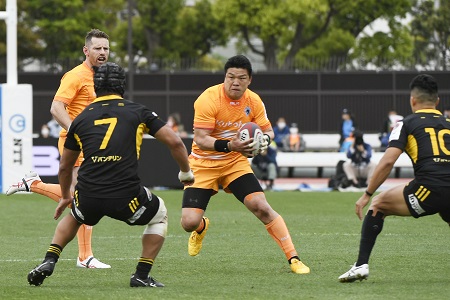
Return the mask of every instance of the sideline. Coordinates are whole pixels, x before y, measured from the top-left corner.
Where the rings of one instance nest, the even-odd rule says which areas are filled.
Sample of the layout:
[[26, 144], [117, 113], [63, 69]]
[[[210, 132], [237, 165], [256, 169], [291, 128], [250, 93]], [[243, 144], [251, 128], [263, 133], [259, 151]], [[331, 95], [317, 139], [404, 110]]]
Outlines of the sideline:
[[[328, 192], [332, 191], [328, 186], [328, 182], [329, 178], [277, 178], [274, 183], [273, 191], [291, 191], [314, 192], [320, 191], [324, 192]], [[377, 192], [383, 191], [400, 184], [406, 184], [412, 180], [412, 178], [388, 178], [380, 187]], [[347, 188], [344, 192], [364, 192], [365, 188], [360, 189], [356, 188]], [[262, 184], [262, 185], [264, 189], [264, 184]]]

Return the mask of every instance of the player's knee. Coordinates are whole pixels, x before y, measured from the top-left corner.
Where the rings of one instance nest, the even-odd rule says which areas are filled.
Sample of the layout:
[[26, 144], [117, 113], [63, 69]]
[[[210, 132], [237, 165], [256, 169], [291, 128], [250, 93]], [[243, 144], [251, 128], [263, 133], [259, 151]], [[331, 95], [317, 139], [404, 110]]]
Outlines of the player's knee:
[[[159, 209], [155, 216], [151, 219], [144, 230], [144, 234], [154, 234], [159, 235], [165, 238], [167, 233], [168, 221], [167, 210], [164, 203], [163, 199], [157, 196], [156, 196], [159, 200], [160, 202]], [[150, 191], [146, 189], [148, 194]]]
[[[253, 193], [255, 194], [251, 194], [246, 197], [244, 203], [249, 210], [257, 217], [261, 220], [269, 218], [275, 214], [276, 214], [274, 210], [272, 208], [268, 203], [264, 196], [264, 194], [259, 195], [258, 193]], [[248, 200], [247, 202], [247, 197], [252, 197], [254, 198]], [[255, 197], [256, 195], [258, 198]]]
[[181, 219], [181, 225], [183, 229], [187, 232], [191, 232], [195, 230], [199, 227], [200, 223], [203, 220], [200, 218], [189, 216], [187, 216], [183, 215]]
[[381, 209], [383, 205], [382, 202], [383, 204], [382, 197], [381, 199], [380, 195], [377, 195], [373, 197], [371, 201], [370, 208], [368, 209], [371, 209], [375, 211], [377, 211]]
[[262, 221], [266, 220], [273, 219], [274, 211], [262, 207], [258, 207], [258, 208], [251, 210], [254, 215], [260, 220]]

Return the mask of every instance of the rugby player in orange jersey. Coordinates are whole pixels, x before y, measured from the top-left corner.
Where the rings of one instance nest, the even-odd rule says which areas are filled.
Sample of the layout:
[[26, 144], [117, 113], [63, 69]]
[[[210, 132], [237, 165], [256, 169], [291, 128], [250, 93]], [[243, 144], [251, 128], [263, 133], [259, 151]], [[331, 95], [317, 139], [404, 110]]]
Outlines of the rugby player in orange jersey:
[[[83, 50], [86, 58], [81, 64], [64, 74], [61, 80], [60, 85], [54, 97], [50, 111], [56, 121], [60, 124], [62, 128], [58, 142], [58, 148], [61, 155], [66, 137], [67, 131], [73, 119], [81, 113], [96, 97], [94, 89], [93, 72], [93, 66], [99, 66], [108, 61], [110, 48], [109, 47], [109, 36], [105, 33], [97, 29], [93, 29], [86, 34]], [[32, 192], [46, 196], [59, 203], [61, 196], [61, 189], [59, 184], [43, 183], [36, 172], [31, 171], [16, 184], [10, 186], [6, 194], [10, 195], [20, 191]], [[94, 257], [92, 250], [92, 226], [88, 226], [83, 224], [80, 228], [77, 234], [79, 250], [76, 266], [84, 268], [111, 268], [111, 266], [100, 261]], [[72, 192], [76, 184], [78, 171], [83, 158], [82, 153], [75, 164], [73, 170], [73, 175]]]
[[218, 192], [219, 185], [223, 187], [226, 192], [231, 193], [240, 201], [264, 224], [268, 232], [283, 251], [293, 273], [306, 274], [311, 271], [300, 259], [293, 243], [287, 227], [282, 217], [270, 206], [260, 185], [251, 168], [247, 157], [251, 156], [255, 144], [252, 139], [242, 142], [238, 138], [238, 129], [247, 122], [255, 122], [260, 126], [264, 134], [264, 141], [259, 148], [261, 152], [266, 151], [269, 144], [274, 135], [271, 124], [267, 117], [263, 102], [257, 94], [248, 89], [252, 79], [252, 67], [250, 62], [243, 54], [229, 58], [225, 65], [225, 76], [224, 83], [213, 86], [204, 91], [194, 103], [194, 138], [189, 160], [196, 179], [194, 185], [185, 187], [183, 196], [181, 225], [187, 232], [191, 232], [188, 244], [188, 251], [191, 256], [197, 255], [201, 251], [203, 239], [209, 227], [209, 219], [204, 214], [211, 197]]

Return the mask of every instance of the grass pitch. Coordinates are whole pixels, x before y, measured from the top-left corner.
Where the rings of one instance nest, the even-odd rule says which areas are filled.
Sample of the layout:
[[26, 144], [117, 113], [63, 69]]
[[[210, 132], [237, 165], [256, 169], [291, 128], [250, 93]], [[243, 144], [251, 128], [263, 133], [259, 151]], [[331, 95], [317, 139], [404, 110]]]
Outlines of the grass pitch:
[[155, 191], [164, 199], [169, 212], [169, 233], [152, 270], [151, 275], [165, 284], [166, 288], [129, 288], [129, 279], [140, 255], [142, 227], [130, 227], [123, 223], [105, 217], [94, 229], [93, 240], [94, 254], [101, 260], [111, 265], [113, 269], [93, 270], [76, 268], [77, 244], [76, 239], [65, 248], [54, 272], [40, 287], [29, 286], [26, 279], [27, 273], [41, 262], [50, 243], [57, 222], [52, 219], [56, 203], [40, 195], [26, 194], [8, 196], [0, 195], [0, 299], [228, 299], [447, 299], [450, 292], [450, 265], [449, 228], [437, 215], [418, 219], [399, 217], [388, 217], [372, 254], [370, 265], [370, 275], [367, 281], [342, 284], [336, 279], [356, 261], [361, 225], [354, 212], [354, 203], [361, 193], [268, 192], [267, 196], [271, 204], [285, 219], [301, 258], [311, 269], [311, 274], [299, 275], [291, 273], [284, 255], [259, 221], [235, 198], [222, 192], [212, 198], [206, 214], [212, 221], [201, 252], [197, 257], [190, 257], [187, 252], [188, 233], [184, 232], [179, 224], [181, 209], [182, 191]]

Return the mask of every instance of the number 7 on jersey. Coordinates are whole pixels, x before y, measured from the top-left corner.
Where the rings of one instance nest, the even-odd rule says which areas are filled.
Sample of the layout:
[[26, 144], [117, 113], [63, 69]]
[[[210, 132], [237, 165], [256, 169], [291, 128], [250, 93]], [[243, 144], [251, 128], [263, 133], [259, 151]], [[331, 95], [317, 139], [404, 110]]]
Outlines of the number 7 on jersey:
[[106, 148], [109, 141], [116, 125], [117, 123], [117, 118], [108, 118], [104, 119], [96, 120], [94, 122], [94, 125], [100, 125], [109, 124], [109, 125], [99, 149], [104, 149]]

